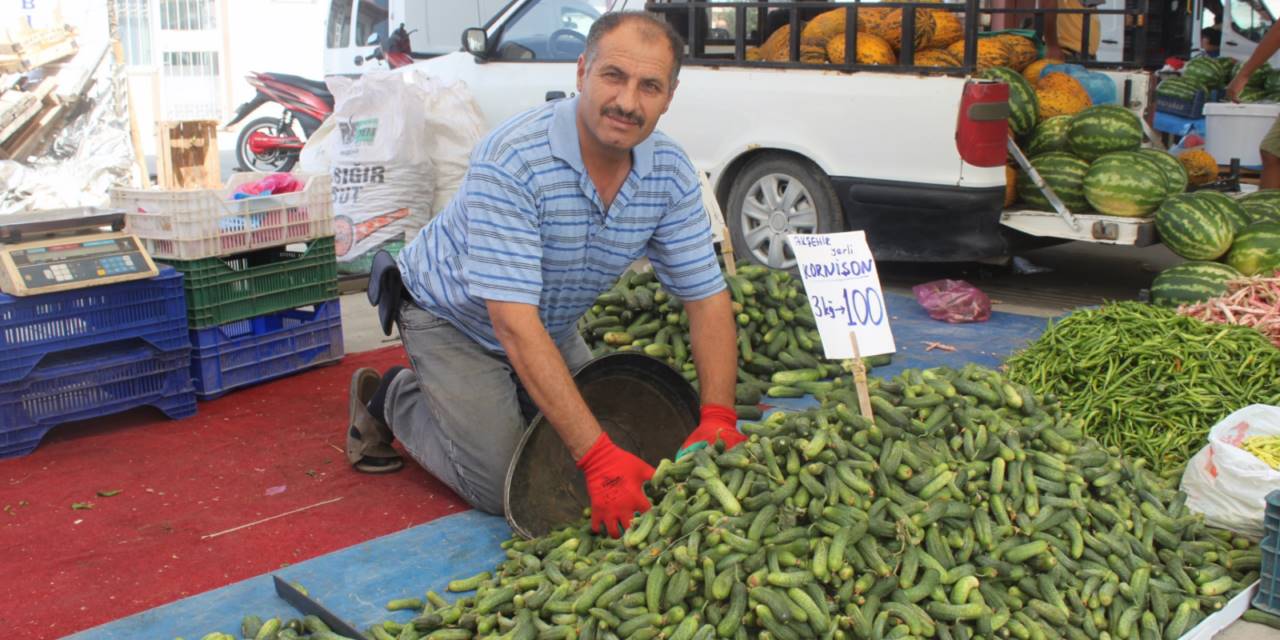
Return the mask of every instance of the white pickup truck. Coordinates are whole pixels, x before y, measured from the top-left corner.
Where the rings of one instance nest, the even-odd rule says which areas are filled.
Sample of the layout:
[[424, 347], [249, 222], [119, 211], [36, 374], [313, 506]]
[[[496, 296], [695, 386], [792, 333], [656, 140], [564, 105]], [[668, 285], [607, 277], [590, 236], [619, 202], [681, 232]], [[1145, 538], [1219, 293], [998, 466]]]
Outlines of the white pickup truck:
[[[1154, 241], [1149, 222], [1081, 215], [1074, 229], [1054, 213], [1002, 211], [1005, 186], [1007, 86], [975, 78], [960, 69], [926, 74], [915, 68], [840, 67], [745, 61], [743, 47], [764, 40], [744, 19], [720, 23], [699, 18], [690, 30], [687, 9], [713, 16], [711, 3], [649, 3], [648, 9], [661, 11], [683, 33], [695, 34], [672, 106], [658, 126], [683, 146], [697, 167], [707, 173], [726, 218], [737, 254], [774, 267], [789, 268], [795, 261], [784, 241], [786, 233], [864, 229], [879, 260], [956, 261], [1004, 257], [1019, 249], [1072, 239], [1133, 244]], [[461, 51], [418, 62], [431, 75], [462, 79], [469, 85], [490, 127], [523, 110], [575, 92], [575, 65], [592, 22], [606, 11], [645, 9], [639, 0], [514, 0], [485, 26], [464, 31]], [[1148, 102], [1148, 73], [1138, 69], [1113, 72], [1131, 108], [1141, 112]], [[764, 15], [771, 7], [763, 2], [726, 4]], [[975, 15], [979, 3], [969, 0]]]

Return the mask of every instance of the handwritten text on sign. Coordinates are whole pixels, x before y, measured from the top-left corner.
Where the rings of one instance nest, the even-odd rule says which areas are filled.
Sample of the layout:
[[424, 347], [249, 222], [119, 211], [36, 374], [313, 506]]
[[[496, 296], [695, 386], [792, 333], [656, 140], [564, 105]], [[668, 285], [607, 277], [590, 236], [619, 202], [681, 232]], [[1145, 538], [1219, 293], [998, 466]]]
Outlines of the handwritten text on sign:
[[848, 334], [855, 332], [862, 357], [895, 352], [895, 346], [874, 260], [862, 231], [832, 234], [797, 234], [788, 236], [800, 270], [805, 288], [822, 340], [827, 359], [851, 358], [853, 353]]

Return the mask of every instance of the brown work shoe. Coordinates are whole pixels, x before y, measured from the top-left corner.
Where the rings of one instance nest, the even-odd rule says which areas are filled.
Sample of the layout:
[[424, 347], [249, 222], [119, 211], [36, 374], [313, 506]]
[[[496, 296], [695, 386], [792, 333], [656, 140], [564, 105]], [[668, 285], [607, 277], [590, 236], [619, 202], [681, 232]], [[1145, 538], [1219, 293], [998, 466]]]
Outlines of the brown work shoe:
[[360, 368], [353, 373], [349, 391], [349, 427], [346, 434], [346, 454], [349, 461], [357, 470], [367, 473], [386, 473], [396, 471], [403, 467], [403, 460], [391, 445], [394, 437], [390, 429], [382, 422], [372, 416], [367, 407], [369, 400], [376, 393], [382, 377], [372, 368]]

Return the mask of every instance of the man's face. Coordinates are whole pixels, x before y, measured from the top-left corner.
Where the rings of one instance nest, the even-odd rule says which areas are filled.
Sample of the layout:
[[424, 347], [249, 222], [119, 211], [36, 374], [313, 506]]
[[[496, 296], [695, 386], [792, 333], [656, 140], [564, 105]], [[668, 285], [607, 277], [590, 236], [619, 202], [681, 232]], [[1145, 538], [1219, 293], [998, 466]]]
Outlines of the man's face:
[[647, 138], [655, 128], [659, 117], [667, 111], [675, 88], [670, 76], [674, 62], [667, 40], [660, 33], [646, 33], [641, 26], [622, 24], [600, 40], [598, 53], [588, 66], [585, 56], [578, 60], [577, 87], [579, 93], [578, 116], [589, 134], [603, 146], [621, 151], [629, 151]]

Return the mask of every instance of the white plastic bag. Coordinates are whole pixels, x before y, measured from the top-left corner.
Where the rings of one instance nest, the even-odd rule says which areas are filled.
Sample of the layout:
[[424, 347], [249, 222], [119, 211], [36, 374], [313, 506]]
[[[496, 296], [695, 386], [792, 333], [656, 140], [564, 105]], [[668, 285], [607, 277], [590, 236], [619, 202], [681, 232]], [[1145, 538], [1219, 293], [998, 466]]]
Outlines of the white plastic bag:
[[426, 76], [422, 84], [429, 98], [425, 110], [426, 121], [430, 134], [426, 149], [431, 159], [434, 172], [434, 191], [431, 208], [433, 217], [445, 208], [456, 193], [469, 166], [470, 155], [485, 133], [486, 127], [481, 111], [465, 82], [458, 80], [447, 80]]
[[425, 74], [410, 67], [394, 71], [372, 71], [356, 78], [334, 76], [325, 80], [336, 100], [332, 118], [337, 131], [330, 144], [333, 207], [335, 216], [335, 246], [338, 263], [351, 263], [386, 244], [411, 239], [432, 216], [431, 204], [434, 192], [434, 173], [428, 146], [432, 139], [426, 121], [429, 96]]
[[334, 118], [330, 117], [325, 119], [312, 135], [307, 139], [300, 153], [297, 169], [299, 173], [318, 174], [329, 174], [331, 169], [330, 149], [334, 131], [336, 127]]
[[1209, 433], [1209, 444], [1194, 456], [1184, 471], [1180, 489], [1188, 495], [1187, 505], [1190, 509], [1203, 514], [1208, 524], [1257, 538], [1262, 537], [1266, 494], [1280, 487], [1280, 471], [1273, 469], [1240, 447], [1246, 437], [1263, 435], [1280, 435], [1280, 407], [1256, 404], [1236, 411], [1214, 426]]

